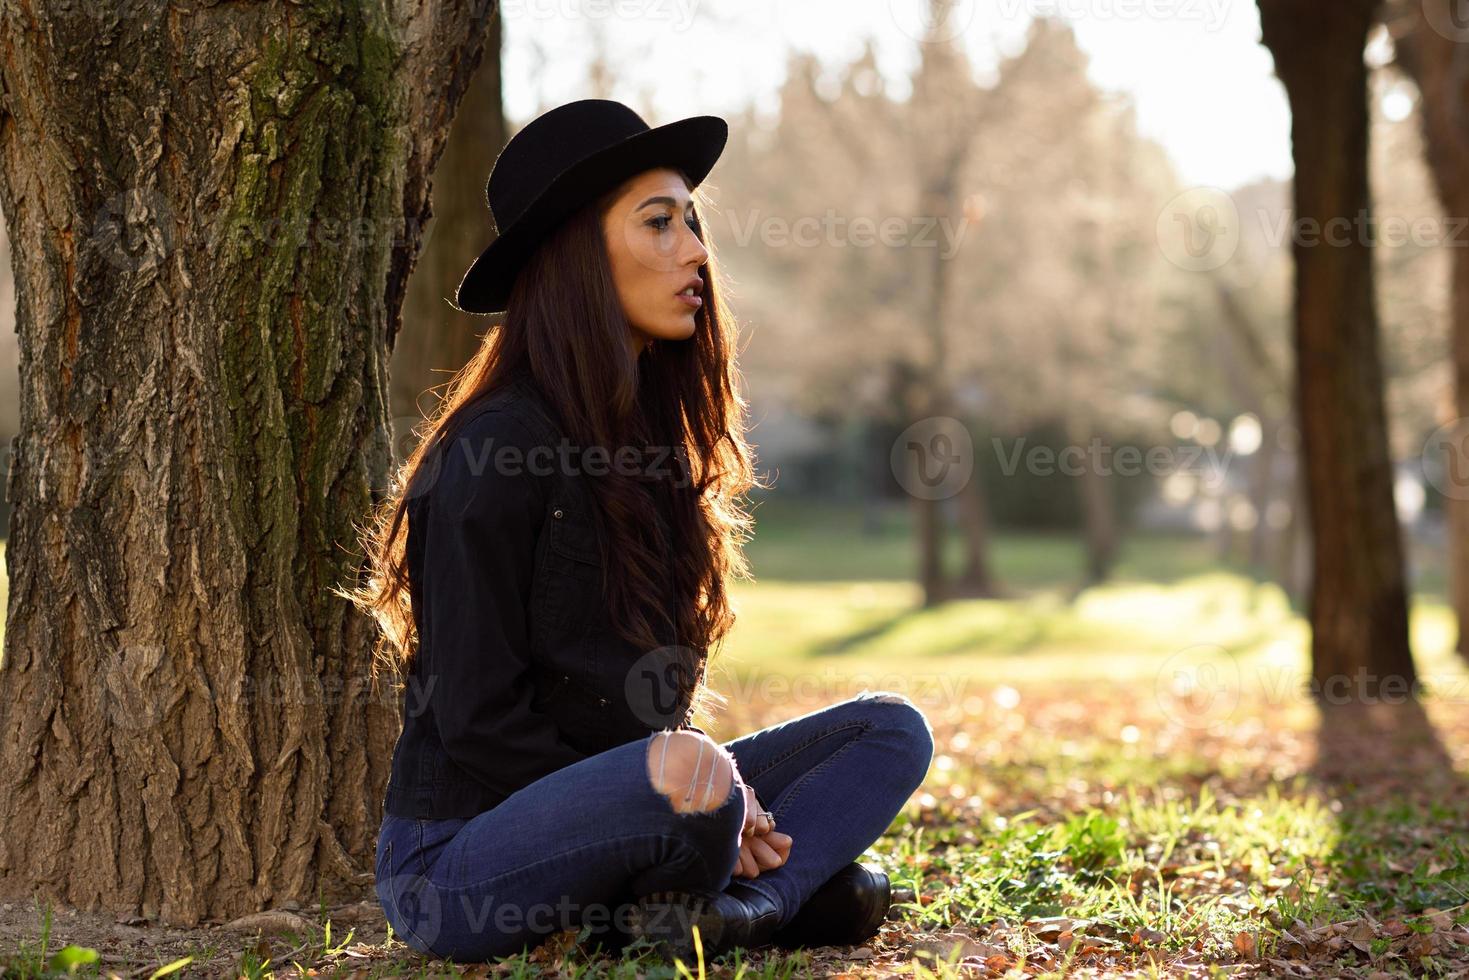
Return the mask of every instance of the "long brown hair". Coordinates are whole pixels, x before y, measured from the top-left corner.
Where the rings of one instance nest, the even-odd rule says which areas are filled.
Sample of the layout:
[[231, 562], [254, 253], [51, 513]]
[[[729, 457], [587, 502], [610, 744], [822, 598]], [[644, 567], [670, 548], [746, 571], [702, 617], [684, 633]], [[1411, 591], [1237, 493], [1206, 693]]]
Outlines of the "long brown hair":
[[[693, 336], [680, 342], [656, 340], [633, 359], [628, 352], [629, 323], [618, 298], [602, 229], [602, 218], [618, 194], [616, 187], [560, 223], [520, 269], [501, 326], [488, 332], [473, 358], [444, 386], [448, 389], [431, 416], [414, 428], [423, 432], [363, 534], [369, 583], [340, 594], [374, 617], [380, 626], [371, 673], [405, 674], [418, 646], [406, 561], [406, 494], [426, 457], [479, 399], [516, 379], [531, 379], [558, 418], [563, 433], [575, 448], [605, 447], [613, 458], [619, 446], [671, 450], [678, 469], [667, 485], [673, 497], [671, 541], [658, 540], [652, 485], [613, 466], [590, 480], [605, 570], [604, 598], [617, 633], [644, 653], [662, 645], [655, 622], [677, 626], [680, 699], [691, 715], [724, 700], [706, 685], [708, 655], [735, 623], [725, 583], [733, 576], [752, 577], [743, 550], [753, 523], [742, 498], [757, 482], [744, 432], [746, 407], [735, 362], [736, 320], [723, 302], [712, 243], [705, 238], [700, 213], [708, 205], [701, 188], [691, 188], [696, 232], [711, 254], [698, 272], [705, 282]], [[676, 623], [671, 623], [655, 569], [673, 556]]]

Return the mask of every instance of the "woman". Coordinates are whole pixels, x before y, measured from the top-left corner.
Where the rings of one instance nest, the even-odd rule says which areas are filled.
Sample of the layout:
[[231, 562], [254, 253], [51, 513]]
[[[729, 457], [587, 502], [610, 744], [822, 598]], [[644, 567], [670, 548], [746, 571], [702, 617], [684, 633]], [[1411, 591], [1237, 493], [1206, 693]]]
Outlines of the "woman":
[[695, 117], [654, 129], [620, 103], [589, 99], [552, 109], [520, 130], [495, 161], [486, 192], [499, 235], [468, 269], [455, 297], [461, 310], [505, 315], [453, 382], [369, 535], [373, 586], [350, 594], [383, 626], [377, 661], [402, 675], [404, 727], [395, 750], [377, 853], [376, 889], [390, 925], [415, 950], [467, 962], [516, 953], [564, 928], [581, 927], [613, 951], [644, 937], [665, 956], [691, 959], [696, 925], [707, 957], [735, 948], [859, 942], [876, 932], [890, 904], [887, 878], [854, 860], [885, 830], [926, 774], [934, 746], [926, 718], [902, 695], [873, 691], [721, 745], [688, 721], [712, 696], [704, 685], [709, 650], [733, 625], [725, 580], [749, 572], [739, 545], [751, 523], [738, 498], [754, 484], [733, 359], [734, 323], [719, 297], [693, 194], [726, 145], [727, 125], [716, 116]]

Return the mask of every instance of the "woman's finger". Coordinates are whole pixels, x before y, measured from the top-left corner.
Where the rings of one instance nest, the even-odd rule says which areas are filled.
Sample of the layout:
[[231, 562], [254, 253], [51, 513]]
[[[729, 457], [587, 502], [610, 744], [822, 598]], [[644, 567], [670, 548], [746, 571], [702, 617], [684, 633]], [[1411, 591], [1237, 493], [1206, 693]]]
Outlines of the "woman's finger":
[[746, 784], [743, 788], [745, 795], [745, 818], [742, 830], [742, 835], [747, 836], [758, 832], [760, 806], [752, 788]]
[[755, 838], [750, 843], [749, 848], [752, 856], [762, 870], [770, 869], [781, 866], [785, 861], [785, 856], [767, 843], [764, 838]]
[[741, 847], [741, 858], [742, 868], [746, 876], [753, 878], [758, 876], [761, 869], [759, 864], [752, 852], [752, 845], [748, 843]]
[[782, 862], [788, 861], [792, 844], [791, 838], [787, 835], [776, 833], [757, 838], [764, 846], [768, 847], [781, 857]]

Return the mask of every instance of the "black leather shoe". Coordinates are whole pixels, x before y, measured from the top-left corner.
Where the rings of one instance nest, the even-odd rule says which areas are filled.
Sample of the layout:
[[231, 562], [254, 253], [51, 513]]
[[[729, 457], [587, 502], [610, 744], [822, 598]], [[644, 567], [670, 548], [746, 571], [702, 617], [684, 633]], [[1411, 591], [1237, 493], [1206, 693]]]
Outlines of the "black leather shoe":
[[853, 862], [824, 883], [801, 907], [795, 917], [772, 937], [773, 944], [785, 949], [830, 945], [839, 946], [856, 945], [874, 936], [879, 930], [891, 905], [891, 888], [887, 875], [875, 867]]
[[629, 932], [633, 939], [646, 938], [654, 943], [660, 955], [670, 962], [676, 957], [691, 965], [697, 961], [692, 931], [697, 924], [705, 961], [739, 947], [753, 949], [769, 945], [780, 920], [780, 908], [763, 894], [738, 881], [734, 881], [722, 892], [702, 890], [657, 892], [643, 897], [635, 904], [629, 917]]

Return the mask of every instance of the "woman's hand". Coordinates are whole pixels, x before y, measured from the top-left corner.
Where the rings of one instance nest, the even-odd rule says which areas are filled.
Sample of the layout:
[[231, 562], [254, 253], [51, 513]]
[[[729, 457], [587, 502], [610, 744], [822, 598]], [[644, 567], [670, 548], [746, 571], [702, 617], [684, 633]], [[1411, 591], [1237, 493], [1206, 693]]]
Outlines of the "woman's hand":
[[752, 787], [742, 783], [745, 795], [745, 818], [739, 854], [732, 875], [754, 878], [763, 870], [769, 870], [783, 865], [788, 858], [792, 840], [791, 836], [775, 831], [773, 818], [760, 815], [760, 806]]

